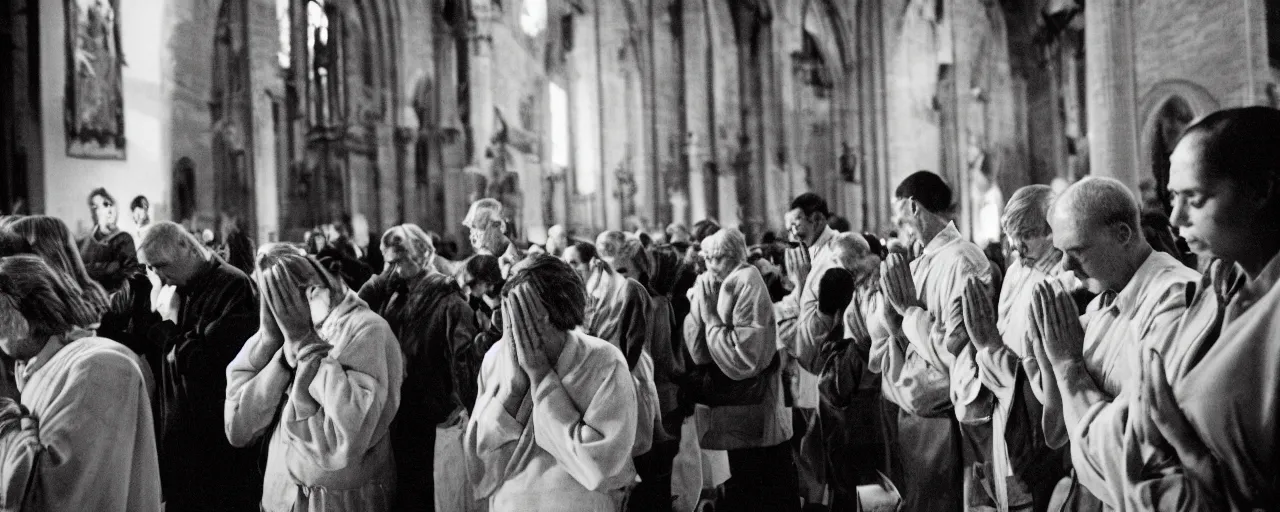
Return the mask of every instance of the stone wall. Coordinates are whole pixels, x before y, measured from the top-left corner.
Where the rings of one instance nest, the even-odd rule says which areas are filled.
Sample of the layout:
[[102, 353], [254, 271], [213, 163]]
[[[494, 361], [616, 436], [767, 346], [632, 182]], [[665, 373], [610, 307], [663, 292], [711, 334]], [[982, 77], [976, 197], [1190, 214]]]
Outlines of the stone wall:
[[40, 30], [40, 64], [42, 71], [41, 103], [44, 158], [44, 196], [43, 213], [63, 219], [75, 234], [86, 234], [91, 227], [86, 195], [95, 187], [106, 187], [120, 205], [120, 227], [130, 230], [133, 226], [127, 211], [128, 202], [141, 193], [152, 199], [156, 219], [166, 219], [169, 211], [168, 199], [174, 114], [167, 99], [173, 88], [173, 77], [165, 67], [172, 53], [168, 36], [177, 28], [167, 23], [174, 3], [166, 2], [164, 8], [146, 8], [123, 1], [119, 11], [121, 52], [126, 63], [122, 68], [122, 80], [126, 152], [125, 160], [94, 160], [67, 157], [66, 133], [63, 121], [66, 86], [66, 24], [63, 0], [39, 0]]

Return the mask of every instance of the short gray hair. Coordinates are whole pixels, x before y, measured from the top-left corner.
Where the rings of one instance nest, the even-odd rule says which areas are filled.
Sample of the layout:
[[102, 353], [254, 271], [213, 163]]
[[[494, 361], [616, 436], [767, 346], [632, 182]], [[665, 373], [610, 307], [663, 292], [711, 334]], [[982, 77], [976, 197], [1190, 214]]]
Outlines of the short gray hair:
[[158, 252], [170, 255], [182, 245], [190, 246], [196, 253], [203, 257], [207, 257], [211, 254], [208, 249], [181, 225], [170, 221], [160, 221], [152, 224], [145, 229], [142, 234], [142, 239], [136, 250], [149, 253]]
[[1091, 176], [1083, 179], [1067, 188], [1054, 202], [1053, 211], [1055, 216], [1065, 215], [1079, 225], [1091, 227], [1111, 226], [1117, 224], [1125, 224], [1141, 237], [1140, 207], [1132, 192], [1121, 182], [1112, 178]]

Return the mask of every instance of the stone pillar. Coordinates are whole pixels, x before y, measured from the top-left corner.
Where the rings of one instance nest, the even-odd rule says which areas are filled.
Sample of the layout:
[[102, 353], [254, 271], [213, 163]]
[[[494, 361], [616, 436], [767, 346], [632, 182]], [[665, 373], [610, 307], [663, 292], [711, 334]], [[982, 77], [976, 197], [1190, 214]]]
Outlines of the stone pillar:
[[1091, 175], [1111, 177], [1120, 180], [1137, 195], [1139, 175], [1136, 81], [1133, 21], [1134, 0], [1088, 0], [1085, 11], [1085, 40], [1086, 62], [1088, 138], [1090, 153], [1090, 171]]

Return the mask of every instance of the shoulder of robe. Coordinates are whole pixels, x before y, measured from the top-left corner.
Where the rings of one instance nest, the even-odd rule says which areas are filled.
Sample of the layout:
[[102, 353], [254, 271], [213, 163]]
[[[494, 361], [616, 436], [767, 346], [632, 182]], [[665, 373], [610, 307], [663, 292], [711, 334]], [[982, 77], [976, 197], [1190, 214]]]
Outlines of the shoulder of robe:
[[101, 383], [105, 381], [136, 381], [141, 383], [143, 379], [139, 361], [130, 349], [116, 342], [105, 338], [92, 337], [76, 340], [62, 350], [69, 352], [63, 356], [68, 358], [66, 363], [70, 375], [87, 377], [95, 383]]
[[619, 348], [600, 338], [578, 331], [574, 331], [569, 334], [580, 344], [581, 361], [580, 365], [592, 370], [611, 371], [620, 367], [625, 371], [628, 367], [625, 357]]

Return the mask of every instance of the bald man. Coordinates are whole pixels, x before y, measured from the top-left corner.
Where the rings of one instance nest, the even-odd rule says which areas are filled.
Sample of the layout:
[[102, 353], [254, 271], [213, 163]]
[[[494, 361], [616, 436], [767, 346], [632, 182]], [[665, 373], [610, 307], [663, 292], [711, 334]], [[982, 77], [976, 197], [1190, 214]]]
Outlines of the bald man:
[[1155, 251], [1144, 238], [1139, 219], [1139, 205], [1132, 192], [1115, 179], [1090, 177], [1070, 186], [1055, 202], [1049, 217], [1054, 246], [1064, 253], [1064, 268], [1078, 273], [1098, 296], [1089, 304], [1082, 318], [1064, 287], [1048, 282], [1037, 283], [1032, 302], [1039, 342], [1032, 343], [1040, 370], [1046, 413], [1046, 434], [1052, 444], [1061, 445], [1063, 432], [1070, 438], [1072, 463], [1079, 483], [1109, 507], [1121, 506], [1097, 467], [1120, 454], [1115, 431], [1090, 429], [1093, 423], [1106, 424], [1111, 405], [1137, 375], [1141, 350], [1150, 348], [1162, 354], [1171, 353], [1179, 325], [1188, 306], [1188, 293], [1201, 276], [1168, 254]]
[[257, 511], [264, 477], [258, 468], [256, 447], [233, 448], [224, 434], [223, 415], [227, 367], [258, 327], [259, 308], [247, 275], [217, 257], [177, 223], [157, 222], [145, 230], [137, 254], [139, 261], [158, 276], [162, 284], [176, 287], [172, 301], [160, 308], [161, 321], [149, 330], [149, 338], [163, 353], [159, 378], [160, 398], [158, 443], [163, 491], [167, 511]]

